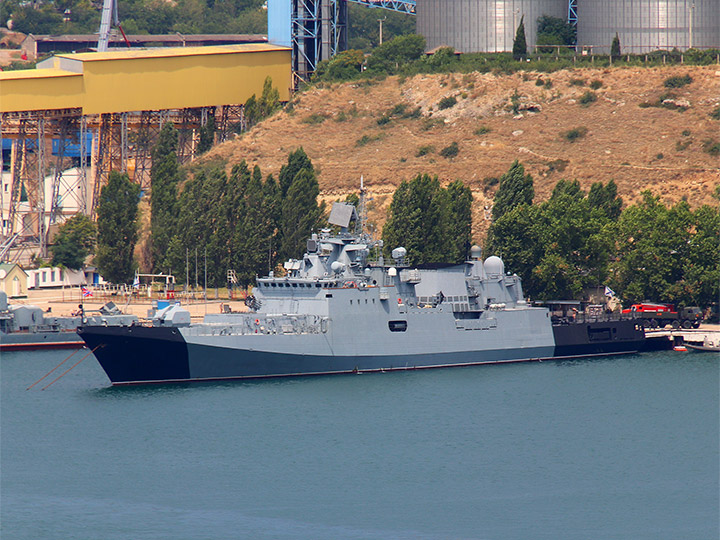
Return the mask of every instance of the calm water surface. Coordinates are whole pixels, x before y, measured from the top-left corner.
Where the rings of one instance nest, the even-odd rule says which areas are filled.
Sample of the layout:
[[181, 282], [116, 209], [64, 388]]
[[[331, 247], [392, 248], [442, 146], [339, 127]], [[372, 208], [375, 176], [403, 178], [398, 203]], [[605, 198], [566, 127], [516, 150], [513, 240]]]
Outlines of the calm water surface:
[[632, 539], [705, 540], [718, 538], [719, 361], [714, 354], [657, 353], [602, 360], [475, 367], [417, 372], [353, 375], [235, 383], [113, 388], [92, 357], [45, 391], [40, 390], [54, 375], [28, 392], [26, 388], [68, 355], [67, 351], [3, 354], [0, 362], [1, 394], [0, 514], [2, 539], [213, 539], [236, 538], [281, 539]]

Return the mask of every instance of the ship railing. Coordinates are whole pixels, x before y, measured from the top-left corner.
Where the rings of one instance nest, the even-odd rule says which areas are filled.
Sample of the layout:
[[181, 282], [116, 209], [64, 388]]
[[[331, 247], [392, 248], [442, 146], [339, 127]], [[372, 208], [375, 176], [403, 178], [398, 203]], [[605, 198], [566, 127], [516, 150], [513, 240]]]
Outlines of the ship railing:
[[214, 322], [188, 327], [187, 335], [202, 336], [254, 335], [289, 335], [318, 334], [327, 332], [329, 318], [317, 315], [289, 315], [275, 316], [253, 315], [244, 317], [239, 322]]
[[551, 318], [553, 324], [567, 325], [576, 324], [582, 324], [602, 322], [610, 322], [635, 319], [635, 317], [624, 314], [618, 313], [586, 314], [581, 312], [576, 314], [559, 315], [553, 315]]

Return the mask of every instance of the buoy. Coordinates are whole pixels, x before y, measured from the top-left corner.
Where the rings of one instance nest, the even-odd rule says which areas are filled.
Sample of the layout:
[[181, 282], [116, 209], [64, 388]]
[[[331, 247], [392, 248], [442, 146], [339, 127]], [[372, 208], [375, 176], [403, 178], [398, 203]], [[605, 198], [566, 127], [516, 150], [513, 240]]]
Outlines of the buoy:
[[685, 346], [681, 345], [677, 346], [674, 346], [673, 349], [674, 351], [681, 352], [687, 352], [687, 348]]

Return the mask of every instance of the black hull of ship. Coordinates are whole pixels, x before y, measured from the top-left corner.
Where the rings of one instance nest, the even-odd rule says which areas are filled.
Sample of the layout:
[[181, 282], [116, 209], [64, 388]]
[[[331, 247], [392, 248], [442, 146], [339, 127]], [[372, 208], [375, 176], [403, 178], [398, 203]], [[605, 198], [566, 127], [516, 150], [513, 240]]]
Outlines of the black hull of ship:
[[642, 352], [666, 348], [670, 348], [670, 342], [665, 343], [655, 339], [647, 339], [643, 328], [636, 320], [609, 320], [607, 321], [596, 321], [561, 324], [553, 324], [553, 333], [556, 345], [555, 350], [555, 357], [559, 358]]
[[626, 354], [649, 350], [643, 330], [630, 321], [613, 321], [602, 323], [572, 324], [553, 326], [556, 346], [523, 349], [486, 350], [448, 353], [418, 354], [405, 357], [369, 356], [355, 357], [275, 353], [217, 347], [187, 343], [178, 329], [170, 327], [84, 327], [78, 332], [97, 358], [113, 385], [184, 382], [334, 374], [452, 367]]

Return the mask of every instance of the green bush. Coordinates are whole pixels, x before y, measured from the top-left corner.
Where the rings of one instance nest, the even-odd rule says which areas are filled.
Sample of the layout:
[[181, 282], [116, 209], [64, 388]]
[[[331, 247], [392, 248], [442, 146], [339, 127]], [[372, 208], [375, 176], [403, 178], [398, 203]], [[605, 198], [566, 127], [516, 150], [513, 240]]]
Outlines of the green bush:
[[377, 124], [382, 126], [390, 122], [391, 120], [390, 116], [389, 116], [385, 114], [378, 118], [377, 120]]
[[571, 80], [570, 78], [569, 84], [572, 86], [584, 86], [585, 84], [585, 80], [580, 78], [572, 78]]
[[440, 118], [435, 118], [429, 117], [427, 118], [423, 118], [422, 122], [421, 127], [424, 131], [428, 131], [432, 129], [437, 126], [441, 126], [445, 124], [444, 119]]
[[419, 147], [416, 153], [416, 157], [421, 157], [434, 152], [434, 147], [430, 145], [426, 145]]
[[438, 109], [441, 110], [447, 109], [452, 107], [456, 105], [457, 103], [457, 99], [453, 96], [449, 96], [441, 99], [438, 104]]
[[403, 103], [398, 103], [388, 112], [389, 116], [404, 116], [406, 112], [407, 105]]
[[597, 79], [591, 82], [589, 86], [594, 90], [598, 90], [599, 89], [603, 86], [603, 82], [601, 80], [597, 80]]
[[709, 117], [716, 120], [720, 120], [720, 105], [719, 105], [710, 113]]
[[356, 141], [356, 146], [364, 146], [372, 142], [378, 141], [383, 138], [383, 134], [378, 134], [372, 135], [364, 134], [361, 138]]
[[318, 113], [314, 113], [304, 118], [303, 118], [302, 122], [307, 124], [316, 125], [321, 123], [325, 121], [327, 117], [325, 115]]
[[563, 133], [562, 136], [565, 139], [571, 142], [573, 142], [578, 139], [585, 136], [588, 130], [584, 127], [578, 127]]
[[485, 126], [480, 127], [474, 131], [475, 135], [483, 135], [491, 132], [493, 130], [489, 127]]
[[712, 139], [709, 139], [703, 142], [703, 149], [712, 156], [716, 156], [720, 155], [720, 143]]
[[591, 103], [595, 102], [597, 99], [597, 95], [593, 92], [589, 90], [588, 89], [578, 100], [578, 102], [582, 105], [588, 105]]
[[457, 142], [452, 142], [450, 145], [442, 149], [439, 154], [447, 159], [457, 156], [459, 152], [459, 147]]
[[667, 78], [664, 82], [664, 86], [668, 88], [679, 88], [692, 83], [693, 79], [687, 74], [683, 76], [674, 76]]

